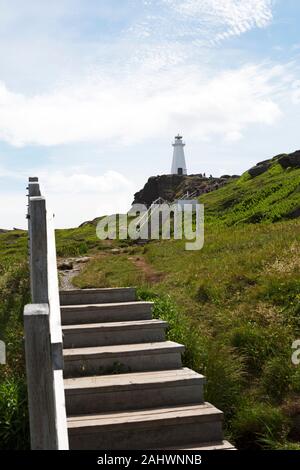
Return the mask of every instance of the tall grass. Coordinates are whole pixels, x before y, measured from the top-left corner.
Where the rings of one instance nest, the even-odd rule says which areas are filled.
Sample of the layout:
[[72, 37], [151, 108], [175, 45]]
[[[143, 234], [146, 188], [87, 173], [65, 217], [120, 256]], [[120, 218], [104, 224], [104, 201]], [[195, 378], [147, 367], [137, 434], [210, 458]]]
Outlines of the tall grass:
[[0, 264], [0, 269], [2, 274], [0, 280], [0, 339], [6, 343], [7, 357], [7, 365], [0, 365], [0, 449], [25, 449], [29, 448], [29, 436], [25, 371], [24, 359], [22, 318], [24, 305], [29, 302], [28, 268], [26, 263], [14, 258], [8, 258]]
[[[267, 448], [294, 445], [290, 441], [298, 440], [300, 435], [292, 431], [297, 418], [297, 411], [287, 413], [285, 407], [287, 402], [300, 394], [300, 370], [291, 363], [292, 345], [294, 340], [300, 337], [299, 305], [300, 295], [300, 224], [298, 220], [274, 224], [242, 225], [233, 229], [225, 226], [207, 226], [204, 249], [199, 252], [186, 252], [182, 241], [168, 241], [152, 242], [144, 248], [137, 248], [134, 254], [123, 252], [116, 256], [108, 253], [86, 265], [84, 270], [75, 280], [76, 285], [89, 287], [138, 285], [140, 298], [154, 301], [154, 315], [169, 321], [168, 338], [187, 346], [183, 358], [184, 365], [206, 375], [205, 398], [225, 412], [226, 436], [235, 441], [240, 448]], [[151, 285], [133, 260], [141, 257], [155, 272], [164, 272], [164, 277]], [[249, 409], [254, 410], [250, 417]]]
[[223, 224], [231, 226], [243, 223], [275, 222], [287, 219], [292, 218], [294, 211], [300, 208], [300, 168], [292, 169], [283, 169], [278, 163], [274, 163], [272, 167], [266, 172], [252, 179], [247, 172], [240, 178], [217, 190], [200, 197], [200, 201], [205, 204], [206, 210], [206, 221], [215, 224], [213, 225]]
[[[154, 315], [169, 322], [168, 338], [186, 345], [182, 363], [206, 376], [205, 398], [224, 411], [227, 437], [231, 439], [242, 449], [299, 449], [300, 434], [298, 423], [300, 411], [300, 368], [291, 364], [292, 342], [300, 337], [300, 220], [288, 220], [300, 207], [300, 169], [282, 169], [276, 162], [269, 171], [253, 179], [247, 173], [237, 180], [218, 190], [201, 197], [206, 211], [205, 248], [199, 252], [186, 252], [182, 241], [162, 241], [152, 242], [144, 248], [135, 247], [128, 243], [118, 241], [108, 244], [97, 240], [93, 224], [74, 229], [57, 231], [57, 256], [65, 257], [89, 254], [94, 258], [73, 281], [77, 287], [109, 287], [134, 285], [139, 287], [139, 298], [154, 301]], [[23, 306], [29, 301], [28, 274], [25, 262], [27, 251], [25, 232], [14, 231], [0, 236], [0, 338], [7, 342], [8, 364], [0, 367], [0, 448], [28, 449], [28, 424], [24, 365], [22, 320]], [[147, 274], [133, 259], [137, 255], [155, 272], [164, 274], [149, 282]], [[123, 247], [123, 251], [116, 255], [109, 252], [109, 247]]]

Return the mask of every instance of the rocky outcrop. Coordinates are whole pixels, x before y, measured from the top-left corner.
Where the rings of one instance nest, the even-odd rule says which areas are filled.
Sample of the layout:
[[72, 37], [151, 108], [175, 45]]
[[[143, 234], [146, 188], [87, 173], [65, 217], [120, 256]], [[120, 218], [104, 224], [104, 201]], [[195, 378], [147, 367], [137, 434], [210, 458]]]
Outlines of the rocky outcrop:
[[271, 166], [272, 164], [272, 160], [265, 160], [267, 161], [260, 162], [249, 170], [248, 171], [248, 172], [253, 178], [260, 175], [261, 174], [265, 173]]
[[284, 154], [277, 157], [278, 159], [278, 163], [284, 168], [290, 168], [288, 167], [295, 168], [300, 168], [300, 150], [290, 154]]
[[281, 154], [274, 157], [270, 159], [260, 162], [249, 170], [248, 172], [253, 178], [262, 174], [269, 170], [272, 165], [279, 163], [284, 169], [289, 168], [300, 168], [300, 152], [299, 150], [295, 152], [290, 154]]
[[144, 204], [149, 207], [153, 201], [160, 197], [170, 202], [181, 197], [188, 192], [195, 197], [205, 193], [210, 192], [221, 187], [226, 184], [234, 178], [238, 178], [238, 176], [231, 176], [225, 175], [220, 178], [207, 177], [201, 174], [196, 175], [165, 175], [150, 177], [142, 190], [138, 192], [134, 195], [134, 204]]

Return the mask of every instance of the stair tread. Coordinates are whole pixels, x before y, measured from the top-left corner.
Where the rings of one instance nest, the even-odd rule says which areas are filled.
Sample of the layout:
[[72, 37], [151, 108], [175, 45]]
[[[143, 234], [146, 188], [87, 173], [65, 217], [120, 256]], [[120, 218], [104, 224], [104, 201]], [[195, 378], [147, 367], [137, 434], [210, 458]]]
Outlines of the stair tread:
[[61, 309], [65, 311], [71, 310], [88, 309], [107, 309], [111, 307], [123, 308], [133, 306], [144, 306], [153, 305], [153, 302], [143, 301], [129, 301], [125, 302], [115, 302], [109, 303], [83, 304], [65, 305], [61, 306]]
[[65, 390], [70, 390], [104, 388], [123, 386], [121, 387], [136, 385], [149, 385], [159, 383], [166, 384], [171, 383], [177, 380], [187, 381], [193, 379], [204, 379], [203, 376], [188, 368], [179, 369], [156, 371], [140, 372], [121, 374], [86, 377], [74, 378], [64, 380]]
[[190, 421], [196, 418], [202, 418], [206, 421], [213, 421], [216, 419], [222, 419], [223, 413], [212, 405], [208, 403], [203, 403], [203, 404], [179, 406], [163, 407], [147, 409], [127, 411], [109, 412], [99, 414], [89, 415], [71, 416], [67, 418], [69, 430], [82, 430], [82, 428], [88, 428], [98, 426], [108, 426], [125, 425], [129, 426], [132, 424], [136, 425], [139, 423], [147, 426], [158, 422], [161, 424], [171, 424], [170, 421], [175, 423], [179, 420], [186, 420]]
[[[216, 450], [236, 450], [234, 446], [229, 442], [225, 440], [221, 442], [209, 442], [203, 443], [201, 442], [197, 444], [198, 443], [193, 443], [189, 445], [185, 445], [177, 447], [166, 447], [162, 450]], [[161, 449], [156, 449], [159, 450]]]
[[70, 295], [84, 294], [95, 293], [100, 292], [98, 293], [113, 292], [111, 291], [116, 292], [121, 291], [119, 292], [126, 291], [135, 291], [135, 288], [131, 287], [118, 287], [114, 288], [96, 288], [80, 289], [60, 290], [59, 293]]
[[94, 356], [108, 356], [116, 354], [129, 355], [133, 355], [140, 352], [143, 353], [149, 352], [154, 354], [159, 353], [165, 353], [169, 351], [175, 350], [180, 351], [184, 351], [184, 346], [180, 344], [170, 341], [165, 341], [163, 342], [144, 343], [132, 344], [115, 345], [92, 347], [78, 348], [68, 349], [64, 349], [63, 352], [65, 359], [72, 358], [77, 358], [81, 356], [83, 357], [91, 355]]
[[63, 325], [62, 328], [63, 332], [75, 331], [88, 330], [104, 330], [109, 331], [107, 330], [129, 329], [149, 328], [158, 327], [158, 326], [166, 328], [169, 324], [165, 321], [154, 319], [151, 320], [139, 320], [129, 321], [111, 322], [79, 324], [69, 325]]
[[92, 304], [97, 303], [115, 302], [134, 301], [136, 300], [136, 289], [131, 287], [126, 287], [124, 288], [103, 288], [60, 290], [59, 294], [60, 298], [61, 305], [65, 306], [70, 305]]

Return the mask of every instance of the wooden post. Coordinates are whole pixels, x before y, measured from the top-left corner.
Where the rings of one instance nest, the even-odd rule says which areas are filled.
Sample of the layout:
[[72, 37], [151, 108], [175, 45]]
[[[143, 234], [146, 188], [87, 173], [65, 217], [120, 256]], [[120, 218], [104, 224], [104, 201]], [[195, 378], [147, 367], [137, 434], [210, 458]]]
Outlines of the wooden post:
[[24, 312], [25, 340], [27, 375], [31, 440], [32, 449], [52, 449], [65, 450], [69, 449], [63, 377], [63, 344], [60, 311], [58, 277], [57, 269], [55, 235], [53, 221], [53, 215], [47, 211], [45, 198], [41, 196], [38, 178], [29, 178], [28, 191], [29, 195], [28, 218], [30, 265], [31, 295], [33, 305], [27, 306]]
[[47, 248], [48, 290], [48, 299], [50, 311], [50, 328], [52, 359], [52, 364], [54, 375], [55, 408], [56, 416], [56, 428], [59, 450], [65, 450], [69, 449], [66, 411], [64, 390], [63, 371], [63, 343], [59, 294], [59, 287], [57, 267], [56, 248], [53, 214], [49, 210], [47, 213]]
[[29, 201], [30, 245], [30, 262], [31, 284], [31, 295], [32, 303], [38, 304], [43, 303], [48, 303], [48, 279], [47, 256], [47, 234], [46, 211], [46, 205], [45, 198], [38, 196], [36, 197], [30, 197]]
[[49, 308], [47, 304], [31, 305], [25, 306], [24, 315], [25, 349], [28, 394], [31, 443], [31, 450], [53, 450], [58, 449], [57, 440], [55, 410], [54, 379], [52, 365], [50, 335]]
[[29, 177], [28, 184], [28, 195], [29, 197], [36, 196], [41, 196], [41, 194], [38, 179], [37, 177]]

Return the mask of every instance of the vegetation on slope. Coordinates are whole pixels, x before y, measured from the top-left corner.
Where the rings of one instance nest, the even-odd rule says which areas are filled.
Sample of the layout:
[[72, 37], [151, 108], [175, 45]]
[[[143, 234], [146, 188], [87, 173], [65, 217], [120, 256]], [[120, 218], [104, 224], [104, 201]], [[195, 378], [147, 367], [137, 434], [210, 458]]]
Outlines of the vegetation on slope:
[[25, 379], [25, 371], [23, 345], [23, 323], [22, 319], [23, 307], [29, 300], [29, 280], [26, 258], [27, 237], [24, 232], [18, 231], [1, 234], [0, 267], [0, 340], [5, 341], [7, 352], [7, 365], [0, 365], [0, 449], [28, 449], [29, 441], [28, 417], [27, 408], [27, 397]]
[[205, 205], [206, 215], [206, 222], [222, 225], [235, 225], [243, 223], [276, 222], [281, 220], [292, 219], [300, 216], [300, 163], [298, 168], [284, 168], [275, 160], [267, 171], [257, 176], [253, 177], [248, 172], [244, 173], [241, 177], [216, 191], [201, 196], [200, 201]]
[[[291, 365], [292, 341], [300, 338], [300, 220], [296, 218], [300, 209], [300, 168], [284, 168], [276, 159], [268, 164], [266, 170], [253, 177], [247, 172], [239, 179], [218, 190], [199, 197], [206, 207], [206, 228], [204, 249], [199, 252], [186, 252], [182, 241], [151, 242], [144, 247], [124, 242], [100, 242], [96, 237], [94, 224], [84, 224], [81, 228], [57, 231], [57, 251], [60, 258], [88, 254], [93, 257], [73, 283], [79, 287], [95, 287], [137, 285], [140, 298], [153, 300], [155, 304], [155, 315], [170, 322], [169, 337], [186, 345], [184, 364], [206, 375], [206, 399], [225, 411], [226, 435], [235, 442], [239, 448], [299, 448], [300, 434], [297, 420], [300, 413], [300, 367]], [[24, 304], [29, 301], [27, 258], [27, 233], [18, 231], [0, 234], [0, 338], [6, 342], [8, 351], [8, 364], [0, 367], [0, 448], [28, 448], [28, 424], [22, 334], [22, 313]], [[117, 245], [120, 250], [117, 254], [110, 249]]]
[[[0, 365], [0, 450], [7, 449], [29, 449], [29, 434], [24, 356], [23, 333], [23, 309], [25, 304], [30, 302], [28, 262], [27, 260], [28, 246], [27, 233], [24, 231], [15, 230], [0, 234], [0, 340], [5, 341], [7, 352], [7, 365]], [[91, 227], [85, 227], [80, 229], [62, 230], [57, 232], [57, 251], [60, 256], [77, 256], [100, 244], [95, 235], [95, 230]]]
[[[141, 298], [154, 300], [156, 315], [169, 320], [171, 327], [169, 334], [171, 339], [184, 343], [187, 347], [184, 359], [185, 365], [205, 374], [207, 378], [206, 398], [224, 411], [228, 437], [234, 440], [240, 448], [254, 448], [288, 446], [288, 440], [299, 440], [299, 433], [293, 423], [300, 411], [300, 368], [291, 364], [292, 342], [300, 336], [300, 282], [300, 221], [291, 221], [275, 224], [243, 225], [235, 228], [208, 226], [204, 249], [199, 252], [186, 252], [181, 241], [152, 242], [144, 247], [127, 247], [118, 255], [108, 253], [91, 261], [74, 281], [78, 287], [99, 287], [125, 285], [138, 285]], [[147, 270], [139, 269], [141, 258], [155, 271], [165, 273], [158, 283], [148, 282]]]

